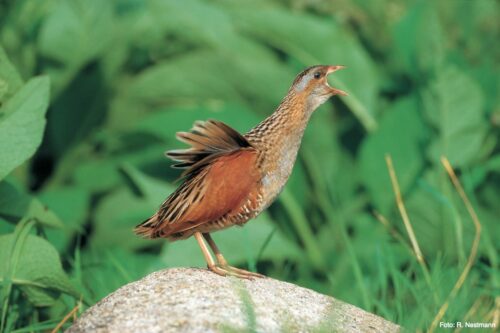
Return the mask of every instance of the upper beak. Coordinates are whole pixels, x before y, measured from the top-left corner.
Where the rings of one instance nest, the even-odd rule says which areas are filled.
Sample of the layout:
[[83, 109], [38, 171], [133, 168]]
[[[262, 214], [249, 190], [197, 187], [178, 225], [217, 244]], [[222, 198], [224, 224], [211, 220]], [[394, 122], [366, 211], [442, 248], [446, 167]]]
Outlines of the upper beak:
[[[344, 91], [336, 88], [330, 87], [326, 79], [325, 77], [326, 85], [330, 88], [333, 95], [337, 95], [348, 96], [348, 94]], [[346, 67], [341, 65], [338, 65], [334, 66], [328, 66], [327, 71], [327, 75], [336, 71], [346, 68]]]

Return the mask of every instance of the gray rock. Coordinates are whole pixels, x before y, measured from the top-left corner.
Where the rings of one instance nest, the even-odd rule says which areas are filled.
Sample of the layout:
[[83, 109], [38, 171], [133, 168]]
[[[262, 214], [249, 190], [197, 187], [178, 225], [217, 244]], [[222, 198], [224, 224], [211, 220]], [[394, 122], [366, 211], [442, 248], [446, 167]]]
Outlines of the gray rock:
[[241, 280], [234, 278], [222, 277], [203, 269], [174, 268], [152, 273], [141, 280], [125, 285], [90, 308], [66, 331], [70, 333], [95, 332], [146, 332], [150, 333], [187, 332], [342, 332], [398, 332], [400, 328], [391, 322], [353, 306], [302, 287], [268, 278], [250, 280]]

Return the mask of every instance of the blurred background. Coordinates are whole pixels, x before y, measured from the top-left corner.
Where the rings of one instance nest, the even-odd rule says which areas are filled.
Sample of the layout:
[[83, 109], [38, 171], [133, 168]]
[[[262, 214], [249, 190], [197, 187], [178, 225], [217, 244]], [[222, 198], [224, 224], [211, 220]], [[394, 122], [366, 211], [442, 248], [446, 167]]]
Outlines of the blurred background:
[[[195, 120], [218, 119], [244, 133], [274, 111], [298, 72], [313, 64], [340, 64], [348, 68], [329, 77], [332, 85], [348, 92], [349, 97], [335, 98], [320, 108], [311, 119], [291, 179], [277, 202], [266, 212], [243, 228], [231, 228], [213, 235], [230, 263], [339, 298], [416, 331], [428, 329], [442, 305], [449, 304], [442, 321], [498, 322], [500, 307], [499, 284], [500, 204], [499, 2], [491, 0], [404, 1], [400, 0], [310, 1], [94, 0], [0, 1], [0, 236], [1, 332], [51, 331], [77, 305], [76, 315], [109, 293], [158, 269], [181, 266], [206, 266], [195, 239], [172, 243], [139, 239], [131, 229], [154, 212], [175, 186], [179, 173], [164, 156], [165, 150], [183, 147], [175, 138], [175, 131], [188, 130]], [[418, 260], [396, 204], [384, 155], [391, 155], [404, 203], [424, 260]], [[482, 229], [476, 253], [473, 243], [478, 231], [439, 159], [447, 156], [478, 216]], [[464, 283], [453, 289], [460, 275], [466, 274]]]

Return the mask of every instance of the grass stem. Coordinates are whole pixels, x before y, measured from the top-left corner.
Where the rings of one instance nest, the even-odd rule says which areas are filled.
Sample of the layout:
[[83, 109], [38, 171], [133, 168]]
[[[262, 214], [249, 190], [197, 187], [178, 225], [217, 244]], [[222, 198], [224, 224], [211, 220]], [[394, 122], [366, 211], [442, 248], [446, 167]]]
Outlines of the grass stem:
[[51, 332], [52, 333], [57, 333], [62, 327], [71, 317], [76, 318], [76, 313], [78, 310], [81, 304], [82, 303], [79, 303], [61, 320]]
[[409, 219], [402, 197], [399, 185], [393, 165], [392, 159], [390, 155], [386, 155], [385, 157], [391, 180], [392, 185], [396, 198], [396, 202], [412, 245], [414, 251], [418, 261], [423, 265], [426, 265], [425, 261], [416, 238], [414, 231]]
[[455, 284], [446, 301], [440, 308], [431, 325], [429, 332], [433, 332], [436, 328], [438, 324], [444, 316], [449, 306], [450, 301], [455, 297], [465, 281], [474, 263], [476, 258], [481, 236], [481, 223], [475, 211], [463, 189], [449, 161], [446, 157], [442, 156], [441, 159], [442, 164], [449, 176], [456, 190], [463, 202], [472, 219], [475, 229], [475, 235], [469, 256], [466, 264], [463, 270]]

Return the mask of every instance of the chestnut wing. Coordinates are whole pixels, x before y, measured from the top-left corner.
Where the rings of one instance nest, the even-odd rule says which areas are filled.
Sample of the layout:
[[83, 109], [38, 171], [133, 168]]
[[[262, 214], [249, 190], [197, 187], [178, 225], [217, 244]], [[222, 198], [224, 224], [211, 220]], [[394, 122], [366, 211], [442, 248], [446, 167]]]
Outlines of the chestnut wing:
[[239, 213], [239, 209], [251, 198], [255, 198], [260, 179], [256, 164], [257, 156], [257, 151], [251, 147], [227, 153], [220, 153], [213, 157], [194, 173], [189, 175], [177, 190], [168, 197], [157, 213], [136, 228], [136, 232], [151, 238], [161, 237], [182, 238], [182, 233], [206, 223], [215, 221], [223, 217]]

